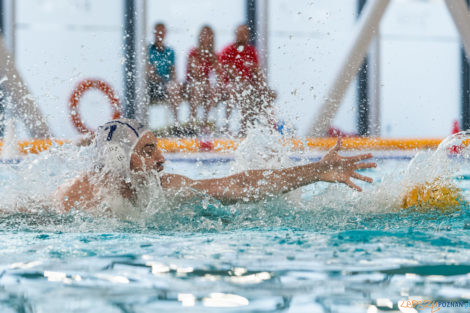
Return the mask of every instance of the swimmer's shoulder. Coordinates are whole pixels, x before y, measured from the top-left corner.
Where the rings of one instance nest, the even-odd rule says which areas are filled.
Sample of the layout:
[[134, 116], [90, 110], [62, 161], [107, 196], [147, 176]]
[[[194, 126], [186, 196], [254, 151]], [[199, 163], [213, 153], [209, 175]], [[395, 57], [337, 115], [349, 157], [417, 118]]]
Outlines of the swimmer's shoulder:
[[68, 211], [74, 207], [78, 207], [86, 209], [94, 205], [97, 200], [95, 196], [97, 186], [91, 182], [91, 174], [86, 173], [72, 179], [65, 183], [55, 192], [53, 196], [60, 209], [63, 211]]
[[166, 173], [161, 175], [160, 179], [161, 183], [163, 189], [179, 189], [185, 187], [190, 187], [193, 182], [194, 181], [189, 178], [181, 175], [175, 174], [170, 174]]

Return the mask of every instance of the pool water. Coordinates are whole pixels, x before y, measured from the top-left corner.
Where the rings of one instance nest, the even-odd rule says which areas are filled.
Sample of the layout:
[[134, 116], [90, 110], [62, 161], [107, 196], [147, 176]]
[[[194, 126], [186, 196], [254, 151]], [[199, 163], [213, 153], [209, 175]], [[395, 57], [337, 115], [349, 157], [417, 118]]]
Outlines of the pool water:
[[350, 226], [339, 228], [333, 223], [331, 231], [299, 230], [281, 227], [242, 229], [218, 232], [187, 232], [163, 233], [148, 231], [140, 233], [113, 232], [101, 233], [79, 233], [23, 231], [6, 231], [1, 234], [0, 312], [208, 312], [221, 310], [233, 312], [365, 312], [380, 299], [390, 299], [382, 309], [389, 312], [389, 302], [397, 311], [397, 301], [413, 296], [436, 300], [461, 300], [469, 296], [468, 262], [470, 245], [468, 228], [463, 221], [454, 222], [467, 216], [460, 214], [445, 217], [392, 214], [371, 216], [351, 216]]
[[[469, 302], [470, 295], [470, 215], [466, 204], [444, 213], [438, 210], [399, 210], [400, 197], [405, 181], [419, 182], [418, 172], [429, 173], [429, 168], [423, 167], [424, 161], [432, 163], [433, 154], [429, 152], [417, 157], [411, 164], [406, 160], [378, 160], [379, 168], [363, 172], [373, 177], [375, 182], [360, 193], [335, 184], [317, 183], [285, 196], [250, 204], [223, 205], [212, 199], [203, 196], [190, 202], [168, 205], [139, 220], [124, 220], [97, 217], [81, 212], [58, 215], [42, 208], [32, 213], [10, 212], [0, 215], [0, 312], [302, 312], [412, 312], [398, 306], [399, 301], [413, 299]], [[38, 205], [37, 193], [45, 194], [66, 178], [73, 177], [80, 169], [80, 151], [73, 154], [52, 153], [45, 157], [32, 157], [17, 165], [4, 165], [0, 170], [1, 176], [2, 206]], [[167, 171], [198, 177], [222, 176], [233, 171], [233, 162], [207, 164], [176, 161], [167, 163]], [[460, 169], [451, 177], [469, 199], [470, 169], [466, 160], [456, 160]], [[441, 308], [441, 312], [468, 312], [468, 308]], [[448, 166], [441, 164], [440, 171], [447, 174]]]

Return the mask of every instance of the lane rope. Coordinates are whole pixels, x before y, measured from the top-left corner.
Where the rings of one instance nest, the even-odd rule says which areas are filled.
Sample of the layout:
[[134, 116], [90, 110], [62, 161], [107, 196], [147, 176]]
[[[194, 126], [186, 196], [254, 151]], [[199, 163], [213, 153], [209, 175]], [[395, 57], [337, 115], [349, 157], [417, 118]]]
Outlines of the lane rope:
[[121, 117], [120, 103], [113, 90], [110, 85], [105, 82], [101, 80], [93, 79], [86, 79], [81, 81], [73, 91], [70, 97], [69, 103], [70, 115], [72, 123], [79, 133], [84, 134], [93, 133], [93, 130], [85, 125], [79, 113], [78, 106], [81, 98], [85, 92], [91, 89], [96, 89], [104, 93], [107, 97], [111, 105], [112, 111], [112, 119], [117, 119]]

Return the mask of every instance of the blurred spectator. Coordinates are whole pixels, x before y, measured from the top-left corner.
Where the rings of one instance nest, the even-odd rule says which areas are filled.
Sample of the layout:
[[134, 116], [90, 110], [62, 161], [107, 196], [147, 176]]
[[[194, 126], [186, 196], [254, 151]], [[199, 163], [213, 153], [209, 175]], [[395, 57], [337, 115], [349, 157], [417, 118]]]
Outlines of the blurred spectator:
[[200, 105], [204, 108], [203, 124], [207, 124], [208, 120], [208, 115], [211, 108], [215, 107], [218, 101], [215, 85], [215, 78], [218, 71], [218, 63], [217, 56], [214, 49], [214, 33], [211, 27], [206, 25], [201, 28], [198, 39], [198, 46], [191, 49], [189, 53], [187, 64], [187, 72], [185, 89], [187, 94], [191, 112], [191, 121], [194, 122], [197, 117], [197, 110]]
[[230, 117], [233, 108], [237, 103], [240, 107], [241, 115], [241, 134], [245, 136], [246, 132], [247, 124], [253, 124], [256, 118], [262, 113], [266, 115], [270, 112], [272, 103], [275, 98], [275, 93], [267, 86], [265, 78], [260, 69], [256, 49], [255, 47], [249, 44], [250, 31], [248, 25], [240, 25], [236, 30], [236, 41], [223, 49], [219, 57], [222, 69], [222, 92], [223, 98], [228, 98], [226, 114], [227, 122]]
[[178, 122], [178, 107], [181, 102], [181, 88], [176, 79], [175, 62], [175, 51], [165, 45], [164, 41], [166, 33], [166, 28], [163, 23], [156, 24], [154, 29], [155, 39], [153, 44], [149, 45], [148, 52], [147, 78], [148, 84], [148, 91], [150, 98], [150, 103], [164, 101], [168, 101], [175, 121]]

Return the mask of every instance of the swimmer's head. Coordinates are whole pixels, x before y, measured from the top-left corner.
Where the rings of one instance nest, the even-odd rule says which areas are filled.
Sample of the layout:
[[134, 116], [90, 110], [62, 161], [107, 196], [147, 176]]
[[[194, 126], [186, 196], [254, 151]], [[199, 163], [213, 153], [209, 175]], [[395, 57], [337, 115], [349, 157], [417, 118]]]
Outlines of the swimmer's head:
[[[142, 124], [135, 120], [123, 118], [109, 122], [98, 128], [95, 140], [98, 153], [98, 165], [106, 171], [127, 176], [130, 170], [135, 171], [143, 171], [151, 169], [159, 170], [163, 163], [161, 154], [156, 145], [157, 141], [152, 132]], [[150, 151], [152, 147], [155, 151]]]

